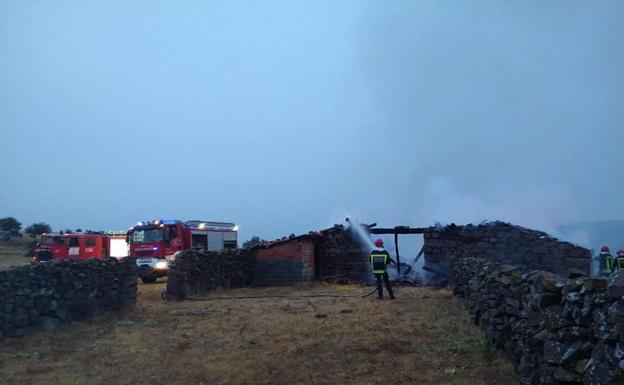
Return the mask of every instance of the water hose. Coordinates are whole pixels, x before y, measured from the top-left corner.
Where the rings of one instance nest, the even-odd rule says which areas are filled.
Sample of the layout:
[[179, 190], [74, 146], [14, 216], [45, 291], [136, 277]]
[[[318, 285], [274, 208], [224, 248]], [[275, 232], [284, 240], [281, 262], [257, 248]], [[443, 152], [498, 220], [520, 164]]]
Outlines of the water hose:
[[[290, 299], [307, 298], [365, 298], [370, 296], [377, 292], [377, 287], [374, 290], [367, 294], [362, 296], [354, 295], [321, 294], [295, 295], [278, 295], [256, 296], [236, 296], [204, 298], [196, 298], [192, 297], [184, 298], [180, 298], [180, 299], [192, 301], [210, 301], [225, 300], [248, 299], [256, 299], [279, 298], [290, 298]], [[161, 294], [161, 298], [164, 300], [173, 299], [165, 290]]]
[[367, 294], [362, 296], [362, 298], [365, 298], [370, 296], [377, 292], [378, 290], [376, 287], [374, 290]]

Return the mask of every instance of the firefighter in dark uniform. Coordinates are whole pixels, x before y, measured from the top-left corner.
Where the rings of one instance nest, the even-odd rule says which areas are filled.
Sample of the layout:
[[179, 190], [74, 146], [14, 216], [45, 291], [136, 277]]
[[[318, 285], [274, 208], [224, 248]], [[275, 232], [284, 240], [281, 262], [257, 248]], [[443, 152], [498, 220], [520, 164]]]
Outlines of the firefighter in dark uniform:
[[615, 259], [615, 265], [618, 272], [624, 272], [624, 251], [623, 249], [619, 249], [617, 252], [617, 255]]
[[389, 253], [383, 248], [383, 241], [380, 239], [376, 239], [375, 244], [376, 248], [371, 251], [370, 258], [373, 273], [376, 277], [377, 285], [378, 299], [383, 299], [383, 294], [382, 277], [390, 298], [392, 300], [395, 298], [389, 279], [387, 271], [387, 266], [390, 261]]
[[603, 246], [600, 253], [598, 257], [600, 264], [600, 274], [604, 277], [609, 277], [613, 273], [614, 269], [614, 263], [615, 261], [613, 257], [610, 253], [610, 250], [608, 246]]

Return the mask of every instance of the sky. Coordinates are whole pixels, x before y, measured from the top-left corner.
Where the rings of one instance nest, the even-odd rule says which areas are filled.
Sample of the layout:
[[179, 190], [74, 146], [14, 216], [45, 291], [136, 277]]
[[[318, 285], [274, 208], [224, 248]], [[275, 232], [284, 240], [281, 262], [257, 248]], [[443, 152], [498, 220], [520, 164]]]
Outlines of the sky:
[[545, 230], [567, 223], [624, 218], [624, 2], [620, 1], [251, 1], [42, 1], [4, 0], [0, 2], [0, 216], [13, 216], [25, 224], [43, 220], [55, 228], [124, 229], [143, 219], [203, 219], [240, 223], [241, 240], [257, 235], [267, 239], [328, 227], [348, 216], [385, 226], [478, 222], [497, 219]]

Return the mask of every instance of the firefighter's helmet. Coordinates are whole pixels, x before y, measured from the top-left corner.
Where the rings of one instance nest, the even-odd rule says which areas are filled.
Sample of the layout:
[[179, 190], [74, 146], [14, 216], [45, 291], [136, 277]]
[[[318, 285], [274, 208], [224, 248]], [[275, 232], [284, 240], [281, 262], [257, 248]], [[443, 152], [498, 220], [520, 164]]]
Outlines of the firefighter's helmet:
[[606, 253], [610, 252], [610, 250], [609, 246], [606, 245], [601, 247], [601, 252], [606, 252]]
[[375, 246], [378, 247], [383, 247], [384, 243], [382, 239], [377, 239], [375, 242]]

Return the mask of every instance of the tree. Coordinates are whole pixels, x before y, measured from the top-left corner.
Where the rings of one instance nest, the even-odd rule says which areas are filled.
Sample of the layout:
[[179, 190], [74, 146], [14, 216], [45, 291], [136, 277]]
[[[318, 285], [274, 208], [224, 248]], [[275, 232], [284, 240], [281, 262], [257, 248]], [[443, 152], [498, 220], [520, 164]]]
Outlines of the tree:
[[18, 234], [21, 229], [21, 223], [14, 218], [12, 217], [7, 217], [5, 218], [1, 218], [0, 221], [0, 230], [9, 232], [14, 234]]
[[50, 232], [52, 231], [51, 226], [43, 222], [39, 222], [33, 224], [29, 226], [25, 229], [25, 232], [33, 237], [36, 235], [40, 235], [44, 233]]
[[242, 248], [249, 248], [266, 243], [267, 243], [267, 241], [257, 236], [253, 236], [252, 238], [244, 242], [242, 246], [244, 247]]

